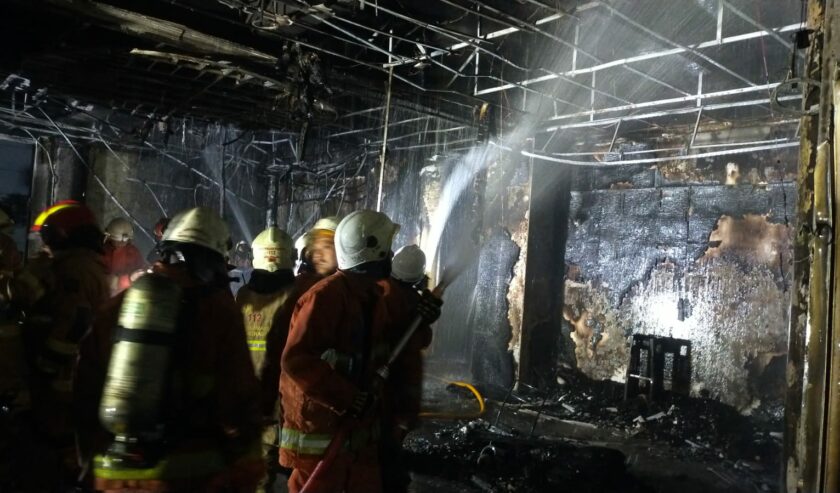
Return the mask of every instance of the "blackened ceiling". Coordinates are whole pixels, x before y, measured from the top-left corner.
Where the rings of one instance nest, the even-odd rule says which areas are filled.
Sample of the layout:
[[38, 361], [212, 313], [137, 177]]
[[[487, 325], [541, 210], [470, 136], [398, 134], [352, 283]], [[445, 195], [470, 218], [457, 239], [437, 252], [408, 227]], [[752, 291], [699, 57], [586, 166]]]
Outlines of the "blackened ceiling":
[[333, 0], [32, 0], [5, 0], [1, 26], [0, 72], [24, 78], [5, 85], [29, 85], [30, 96], [72, 98], [164, 122], [174, 116], [235, 123], [245, 128], [297, 129], [306, 121], [338, 133], [370, 127], [371, 132], [350, 134], [366, 140], [381, 132], [382, 111], [370, 111], [385, 104], [385, 93], [392, 76], [393, 106], [460, 124], [474, 125], [476, 116], [495, 115], [503, 126], [516, 126], [525, 115], [535, 115], [535, 131], [566, 132], [603, 143], [620, 136], [689, 133], [700, 124], [720, 126], [782, 118], [772, 103], [776, 86], [796, 72], [791, 39], [801, 20], [799, 0], [778, 0], [771, 5], [760, 0]]

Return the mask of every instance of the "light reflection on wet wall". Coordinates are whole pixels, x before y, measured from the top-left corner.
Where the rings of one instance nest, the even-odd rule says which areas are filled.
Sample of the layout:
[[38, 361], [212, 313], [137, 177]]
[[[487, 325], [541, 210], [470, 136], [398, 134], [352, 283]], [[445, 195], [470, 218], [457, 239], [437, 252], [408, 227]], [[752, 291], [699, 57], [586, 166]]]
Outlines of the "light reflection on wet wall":
[[693, 394], [713, 396], [746, 412], [779, 401], [783, 388], [783, 371], [787, 337], [792, 228], [789, 223], [795, 201], [795, 189], [791, 182], [759, 185], [743, 184], [732, 186], [713, 184], [573, 192], [567, 258], [566, 296], [563, 317], [569, 322], [576, 366], [593, 378], [623, 381], [628, 357], [625, 343], [631, 334], [648, 334], [689, 339], [693, 344]]

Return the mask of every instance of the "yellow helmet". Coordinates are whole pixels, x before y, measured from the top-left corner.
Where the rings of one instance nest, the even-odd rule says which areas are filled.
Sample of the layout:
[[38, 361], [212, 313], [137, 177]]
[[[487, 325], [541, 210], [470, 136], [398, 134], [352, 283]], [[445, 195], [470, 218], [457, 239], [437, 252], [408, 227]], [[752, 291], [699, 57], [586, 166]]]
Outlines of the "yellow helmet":
[[174, 242], [198, 245], [216, 252], [223, 256], [232, 248], [232, 244], [229, 229], [227, 225], [218, 213], [209, 208], [197, 207], [180, 212], [172, 218], [162, 238], [163, 242]]
[[318, 220], [311, 229], [298, 238], [295, 244], [295, 249], [297, 250], [298, 258], [302, 260], [305, 252], [311, 248], [316, 240], [320, 238], [325, 238], [334, 239], [336, 230], [340, 221], [337, 216], [328, 216]]
[[286, 269], [292, 269], [294, 266], [294, 260], [295, 254], [292, 239], [286, 232], [276, 227], [270, 227], [259, 234], [254, 240], [252, 244], [253, 258], [253, 268], [273, 272]]
[[330, 232], [335, 233], [339, 223], [340, 223], [340, 219], [336, 216], [328, 216], [318, 220], [311, 229], [312, 232]]

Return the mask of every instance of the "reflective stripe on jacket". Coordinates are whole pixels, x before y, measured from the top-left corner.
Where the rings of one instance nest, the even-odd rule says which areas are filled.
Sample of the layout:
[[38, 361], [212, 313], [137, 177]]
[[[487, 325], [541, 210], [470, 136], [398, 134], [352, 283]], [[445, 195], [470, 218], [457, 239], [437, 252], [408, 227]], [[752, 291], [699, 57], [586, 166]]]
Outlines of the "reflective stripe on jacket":
[[[322, 280], [299, 299], [291, 322], [289, 336], [281, 361], [280, 390], [282, 397], [285, 430], [293, 430], [306, 436], [333, 435], [342, 421], [341, 417], [350, 406], [360, 387], [370, 382], [375, 371], [387, 358], [387, 351], [373, 351], [384, 343], [389, 322], [387, 312], [381, 298], [381, 290], [376, 279], [368, 276], [339, 272]], [[351, 378], [332, 368], [321, 356], [329, 349], [345, 354], [362, 354], [360, 365], [365, 366]], [[291, 467], [317, 459], [321, 455], [320, 447], [281, 447], [281, 464]], [[377, 418], [371, 416], [367, 421], [359, 423], [359, 429], [371, 428]]]
[[[291, 453], [303, 455], [320, 456], [324, 454], [333, 437], [333, 434], [313, 433], [306, 433], [284, 426], [281, 431], [280, 445], [281, 449]], [[380, 435], [379, 427], [373, 427], [369, 428], [359, 428], [352, 431], [346, 444], [345, 448], [351, 451], [356, 451], [377, 443]]]
[[248, 344], [255, 370], [259, 374], [263, 366], [266, 353], [266, 340], [277, 314], [290, 296], [291, 286], [274, 293], [258, 293], [246, 285], [237, 292], [236, 301], [242, 312]]

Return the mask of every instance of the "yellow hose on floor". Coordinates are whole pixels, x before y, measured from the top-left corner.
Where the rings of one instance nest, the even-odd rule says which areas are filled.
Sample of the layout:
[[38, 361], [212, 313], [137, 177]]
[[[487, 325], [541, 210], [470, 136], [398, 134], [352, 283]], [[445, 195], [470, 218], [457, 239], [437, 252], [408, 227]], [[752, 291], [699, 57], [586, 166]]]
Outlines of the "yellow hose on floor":
[[479, 403], [479, 409], [477, 412], [465, 413], [430, 412], [422, 412], [418, 415], [422, 418], [431, 419], [474, 419], [482, 416], [486, 410], [484, 398], [472, 384], [460, 381], [454, 381], [447, 384], [469, 389]]

